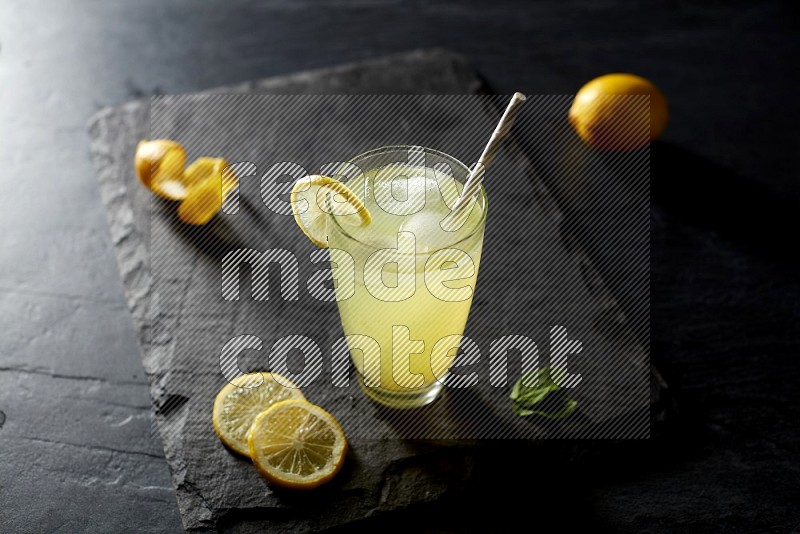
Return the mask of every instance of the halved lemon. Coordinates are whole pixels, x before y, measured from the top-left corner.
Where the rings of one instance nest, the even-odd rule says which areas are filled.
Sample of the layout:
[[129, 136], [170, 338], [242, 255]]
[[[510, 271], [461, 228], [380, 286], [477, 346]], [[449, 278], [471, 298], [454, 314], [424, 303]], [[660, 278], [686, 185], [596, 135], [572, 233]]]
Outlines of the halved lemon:
[[178, 208], [178, 216], [185, 223], [197, 225], [207, 223], [222, 207], [224, 200], [228, 193], [234, 189], [239, 181], [228, 166], [227, 161], [222, 158], [201, 157], [194, 161], [186, 170], [184, 174], [184, 182], [187, 187], [185, 197]]
[[335, 419], [326, 411], [303, 400], [288, 400], [277, 403], [255, 418], [248, 437], [250, 456], [257, 468], [268, 481], [281, 486], [296, 489], [309, 489], [314, 488], [332, 479], [343, 466], [347, 447], [347, 443], [343, 430]]
[[135, 155], [134, 164], [138, 176], [143, 185], [159, 196], [172, 200], [182, 200], [186, 195], [187, 186], [184, 177], [184, 169], [186, 158], [186, 152], [182, 145], [174, 141], [165, 139], [143, 140], [138, 144]]
[[220, 390], [214, 402], [212, 419], [215, 432], [225, 445], [242, 455], [249, 456], [249, 450], [247, 442], [247, 434], [257, 416], [278, 402], [290, 399], [304, 399], [302, 393], [286, 378], [275, 373], [259, 372], [239, 376]]
[[299, 180], [295, 184], [290, 195], [290, 200], [295, 220], [307, 237], [317, 246], [323, 248], [328, 248], [328, 242], [327, 223], [329, 214], [344, 218], [355, 227], [371, 223], [371, 215], [361, 200], [349, 189], [342, 183], [332, 178], [319, 175], [312, 175]]

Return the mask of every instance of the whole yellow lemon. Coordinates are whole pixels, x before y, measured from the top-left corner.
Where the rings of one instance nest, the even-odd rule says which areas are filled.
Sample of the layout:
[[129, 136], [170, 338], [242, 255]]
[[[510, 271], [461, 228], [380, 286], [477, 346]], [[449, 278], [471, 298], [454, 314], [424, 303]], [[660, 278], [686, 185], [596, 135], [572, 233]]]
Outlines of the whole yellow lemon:
[[[659, 137], [666, 127], [669, 115], [667, 101], [658, 88], [647, 79], [632, 74], [616, 73], [598, 77], [585, 84], [577, 94], [569, 112], [569, 121], [583, 140], [592, 147], [607, 150], [632, 150], [640, 148]], [[649, 95], [649, 107], [645, 98], [635, 98], [634, 95]]]

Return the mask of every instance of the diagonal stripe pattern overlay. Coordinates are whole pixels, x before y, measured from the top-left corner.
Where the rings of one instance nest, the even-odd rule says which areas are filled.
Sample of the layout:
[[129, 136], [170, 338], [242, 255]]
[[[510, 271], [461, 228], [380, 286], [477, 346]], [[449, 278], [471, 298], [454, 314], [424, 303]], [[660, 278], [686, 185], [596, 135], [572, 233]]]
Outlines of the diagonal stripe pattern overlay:
[[[302, 387], [305, 398], [335, 415], [349, 437], [376, 439], [420, 438], [425, 439], [640, 439], [649, 437], [649, 148], [616, 152], [593, 150], [578, 138], [566, 119], [572, 96], [529, 96], [483, 182], [488, 195], [488, 214], [477, 283], [460, 353], [438, 399], [428, 406], [412, 410], [393, 410], [377, 405], [362, 392], [355, 375], [333, 293], [328, 254], [314, 247], [295, 224], [287, 198], [293, 181], [307, 174], [328, 174], [357, 155], [381, 146], [414, 145], [442, 151], [470, 166], [478, 158], [509, 96], [320, 96], [199, 94], [155, 97], [151, 104], [150, 138], [174, 139], [187, 147], [188, 163], [201, 156], [223, 157], [236, 165], [240, 186], [221, 211], [205, 226], [188, 226], [177, 219], [174, 203], [153, 199], [150, 234], [152, 289], [148, 310], [146, 350], [169, 362], [158, 382], [165, 393], [156, 418], [161, 433], [181, 433], [183, 441], [215, 440], [209, 421], [214, 394], [238, 373], [265, 370], [280, 372]], [[577, 401], [577, 410], [567, 418], [521, 417], [513, 412], [508, 393], [526, 370], [559, 365], [572, 377], [563, 392]], [[645, 117], [649, 109], [648, 97], [620, 96], [617, 104]], [[626, 133], [630, 146], [645, 145], [649, 130], [645, 119], [641, 128]], [[406, 347], [416, 347], [413, 329]]]

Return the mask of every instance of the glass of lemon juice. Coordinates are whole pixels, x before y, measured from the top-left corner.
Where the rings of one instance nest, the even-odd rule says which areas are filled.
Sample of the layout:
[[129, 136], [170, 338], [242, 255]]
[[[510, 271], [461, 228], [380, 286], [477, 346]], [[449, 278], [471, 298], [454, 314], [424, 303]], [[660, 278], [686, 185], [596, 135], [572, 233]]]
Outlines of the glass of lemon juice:
[[360, 155], [341, 167], [336, 178], [347, 178], [346, 187], [362, 201], [371, 218], [370, 224], [351, 224], [352, 215], [338, 215], [333, 207], [328, 210], [327, 237], [339, 311], [348, 349], [356, 368], [359, 383], [366, 394], [378, 403], [395, 408], [412, 408], [431, 403], [439, 393], [459, 347], [475, 290], [482, 249], [487, 209], [487, 197], [482, 185], [468, 209], [460, 210], [457, 224], [444, 230], [442, 226], [470, 174], [470, 169], [456, 158], [435, 150], [416, 146], [383, 147]]

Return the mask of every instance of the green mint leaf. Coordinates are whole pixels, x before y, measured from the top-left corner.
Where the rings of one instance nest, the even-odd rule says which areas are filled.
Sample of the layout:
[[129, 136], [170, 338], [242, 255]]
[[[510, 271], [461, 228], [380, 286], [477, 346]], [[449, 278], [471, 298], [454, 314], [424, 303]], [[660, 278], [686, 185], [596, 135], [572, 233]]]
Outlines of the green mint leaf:
[[543, 401], [552, 391], [548, 389], [537, 390], [537, 391], [528, 393], [521, 397], [516, 400], [515, 404], [525, 407], [530, 407]]
[[574, 412], [578, 404], [576, 400], [569, 398], [565, 398], [564, 407], [559, 411], [554, 413], [541, 410], [534, 410], [522, 407], [516, 404], [511, 407], [517, 415], [523, 417], [534, 415], [540, 416], [552, 420], [565, 418]]
[[544, 368], [525, 373], [516, 383], [512, 389], [510, 396], [514, 402], [523, 404], [528, 407], [541, 401], [550, 393], [559, 390], [559, 386], [555, 384], [551, 376], [551, 372], [549, 368]]
[[555, 382], [555, 378], [559, 377], [563, 371], [546, 367], [541, 369], [527, 372], [513, 386], [510, 397], [513, 402], [512, 408], [517, 415], [522, 416], [537, 415], [552, 419], [558, 419], [568, 416], [575, 410], [578, 402], [564, 395], [564, 405], [563, 409], [555, 413], [540, 409], [533, 409], [536, 405], [542, 402], [551, 394], [562, 389]]

